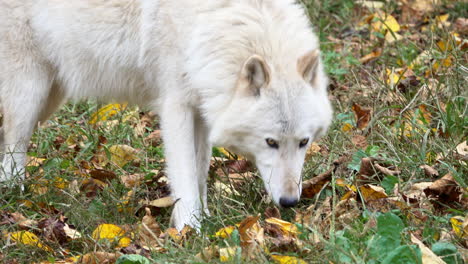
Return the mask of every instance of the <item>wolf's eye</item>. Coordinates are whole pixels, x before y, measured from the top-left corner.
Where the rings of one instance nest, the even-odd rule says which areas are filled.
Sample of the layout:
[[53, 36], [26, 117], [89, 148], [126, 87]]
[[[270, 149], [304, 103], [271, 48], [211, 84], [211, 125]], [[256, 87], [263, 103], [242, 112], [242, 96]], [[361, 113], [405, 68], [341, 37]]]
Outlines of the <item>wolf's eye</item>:
[[302, 139], [299, 145], [300, 148], [304, 147], [308, 144], [309, 140], [309, 138], [306, 138]]
[[267, 143], [269, 147], [277, 149], [279, 148], [278, 142], [276, 140], [269, 138], [267, 138], [266, 140], [266, 144]]

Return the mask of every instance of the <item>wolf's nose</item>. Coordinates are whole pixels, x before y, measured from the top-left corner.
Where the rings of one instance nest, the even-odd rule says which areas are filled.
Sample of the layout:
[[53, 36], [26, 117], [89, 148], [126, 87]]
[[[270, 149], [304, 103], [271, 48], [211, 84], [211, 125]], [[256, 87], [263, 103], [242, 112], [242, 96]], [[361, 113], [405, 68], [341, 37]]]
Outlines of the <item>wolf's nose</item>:
[[293, 207], [298, 203], [298, 199], [296, 198], [286, 198], [282, 197], [279, 202], [282, 207], [288, 208]]

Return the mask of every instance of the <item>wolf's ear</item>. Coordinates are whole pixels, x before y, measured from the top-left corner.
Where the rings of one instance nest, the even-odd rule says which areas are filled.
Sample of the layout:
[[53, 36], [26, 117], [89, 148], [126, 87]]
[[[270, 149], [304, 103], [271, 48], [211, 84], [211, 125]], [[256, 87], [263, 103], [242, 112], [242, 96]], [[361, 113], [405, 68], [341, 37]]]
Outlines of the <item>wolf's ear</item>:
[[320, 60], [319, 51], [320, 50], [316, 49], [307, 53], [298, 60], [298, 70], [301, 75], [304, 79], [304, 80], [313, 85], [315, 81], [317, 74], [319, 62]]
[[269, 84], [270, 80], [270, 70], [263, 58], [257, 55], [253, 55], [249, 57], [243, 66], [241, 73], [241, 82], [248, 87], [243, 87], [248, 93], [256, 96], [260, 95], [261, 88]]

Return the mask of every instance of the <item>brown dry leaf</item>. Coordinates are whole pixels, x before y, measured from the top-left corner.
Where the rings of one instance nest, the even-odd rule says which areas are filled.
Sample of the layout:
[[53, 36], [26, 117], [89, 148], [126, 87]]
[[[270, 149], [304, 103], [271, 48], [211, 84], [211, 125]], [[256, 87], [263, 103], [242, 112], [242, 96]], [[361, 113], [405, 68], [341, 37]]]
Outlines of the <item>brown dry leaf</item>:
[[87, 179], [83, 180], [79, 188], [80, 192], [84, 192], [86, 195], [86, 197], [92, 197], [96, 196], [98, 192], [102, 191], [107, 185], [107, 184], [99, 180], [98, 180], [91, 178], [89, 179]]
[[138, 233], [141, 245], [148, 249], [148, 250], [153, 252], [155, 251], [160, 252], [165, 249], [162, 240], [161, 242], [160, 235], [163, 233], [159, 225], [151, 214], [151, 210], [149, 208], [145, 208], [146, 215], [143, 218], [141, 223], [138, 227]]
[[458, 145], [457, 144], [456, 150], [458, 154], [466, 158], [468, 158], [468, 148], [467, 141], [465, 141], [463, 142]]
[[355, 103], [353, 103], [352, 108], [353, 111], [355, 115], [357, 122], [357, 128], [362, 130], [362, 129], [366, 128], [369, 123], [371, 119], [371, 110], [367, 109], [366, 109]]
[[433, 184], [424, 190], [425, 194], [429, 197], [437, 198], [441, 202], [447, 204], [452, 204], [455, 202], [461, 203], [463, 199], [463, 190], [458, 184], [450, 173], [448, 173], [440, 179], [436, 180]]
[[159, 130], [155, 130], [144, 139], [144, 142], [149, 145], [153, 146], [157, 147], [156, 146], [160, 145], [162, 141], [161, 136], [161, 131]]
[[124, 175], [120, 177], [121, 182], [128, 188], [132, 188], [140, 186], [145, 179], [145, 175], [143, 174], [134, 174], [130, 175]]
[[197, 260], [201, 261], [202, 262], [211, 263], [211, 260], [219, 257], [219, 247], [217, 246], [211, 246], [203, 249], [202, 252], [199, 253], [195, 256]]
[[331, 181], [333, 172], [335, 168], [332, 168], [327, 171], [317, 176], [312, 178], [309, 180], [303, 182], [302, 188], [302, 192], [301, 197], [304, 198], [313, 198], [316, 194], [320, 192], [324, 185]]
[[53, 241], [57, 241], [61, 245], [62, 245], [70, 241], [70, 240], [77, 239], [82, 237], [82, 235], [72, 227], [69, 226], [66, 222], [67, 218], [61, 215], [58, 219], [54, 218], [49, 218], [41, 220], [38, 224], [38, 228], [41, 230], [42, 236], [49, 240]]
[[265, 218], [269, 218], [273, 217], [276, 218], [281, 219], [281, 215], [279, 209], [276, 207], [270, 207], [266, 209], [264, 214]]
[[421, 165], [420, 168], [424, 170], [426, 176], [431, 178], [434, 177], [439, 176], [439, 174], [437, 170], [436, 170], [432, 167], [428, 165]]
[[401, 172], [401, 171], [397, 169], [391, 169], [378, 164], [379, 163], [374, 163], [375, 168], [382, 173], [386, 175], [389, 175], [396, 176], [402, 173]]
[[412, 234], [411, 235], [411, 241], [418, 246], [421, 251], [422, 255], [422, 263], [427, 264], [445, 264], [446, 262], [444, 261], [427, 247], [418, 238]]
[[426, 198], [426, 195], [424, 191], [426, 189], [434, 183], [432, 182], [418, 182], [420, 183], [413, 184], [407, 192], [405, 192], [405, 196], [409, 199], [414, 200], [418, 200], [418, 201], [422, 200]]
[[91, 178], [98, 180], [102, 182], [109, 182], [112, 180], [117, 178], [116, 174], [114, 172], [102, 169], [94, 169], [89, 172]]
[[354, 135], [351, 140], [354, 145], [358, 148], [363, 149], [367, 148], [368, 144], [366, 137], [362, 135]]
[[251, 255], [250, 253], [257, 248], [256, 245], [263, 247], [264, 245], [264, 229], [259, 225], [258, 221], [260, 217], [260, 213], [256, 216], [250, 216], [244, 219], [239, 225], [239, 233], [241, 241], [241, 245], [243, 249], [246, 249], [247, 255]]
[[27, 219], [25, 216], [18, 212], [13, 212], [15, 213], [1, 213], [0, 216], [0, 225], [15, 224], [17, 224], [20, 229], [24, 230], [28, 230], [32, 228], [37, 226], [38, 222], [34, 220], [30, 219]]
[[117, 252], [117, 253], [97, 252], [92, 252], [94, 253], [89, 253], [79, 258], [79, 260], [75, 263], [80, 264], [111, 264], [116, 262], [117, 260], [122, 254]]
[[364, 64], [369, 62], [381, 56], [382, 52], [382, 49], [378, 49], [360, 58], [359, 61]]
[[146, 206], [151, 206], [160, 208], [164, 208], [173, 206], [175, 202], [171, 196], [167, 196], [167, 197], [160, 198], [152, 201], [142, 200], [140, 202], [141, 205]]

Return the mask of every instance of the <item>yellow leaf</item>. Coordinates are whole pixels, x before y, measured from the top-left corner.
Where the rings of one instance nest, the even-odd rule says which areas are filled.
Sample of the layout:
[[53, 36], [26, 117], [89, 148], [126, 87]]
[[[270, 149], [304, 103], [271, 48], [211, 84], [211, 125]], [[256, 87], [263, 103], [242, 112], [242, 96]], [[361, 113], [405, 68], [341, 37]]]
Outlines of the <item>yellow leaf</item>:
[[125, 166], [126, 164], [130, 162], [138, 159], [137, 155], [138, 151], [131, 147], [127, 145], [114, 145], [109, 148], [109, 152], [111, 153], [111, 161], [118, 166], [121, 167]]
[[121, 202], [118, 203], [117, 206], [119, 212], [130, 212], [134, 209], [128, 206], [129, 204], [130, 198], [131, 200], [134, 195], [134, 194], [133, 190], [129, 190], [126, 195], [122, 197]]
[[126, 102], [125, 104], [109, 104], [99, 109], [97, 112], [93, 113], [90, 119], [89, 124], [95, 124], [100, 121], [104, 121], [107, 120], [113, 116], [124, 110], [127, 106]]
[[381, 32], [389, 30], [393, 32], [397, 32], [400, 31], [400, 26], [396, 19], [391, 15], [383, 12], [379, 12], [374, 14], [374, 20], [378, 20], [374, 22], [371, 25], [374, 31], [379, 32]]
[[121, 228], [115, 225], [111, 224], [101, 224], [93, 231], [92, 236], [95, 240], [108, 240], [111, 242], [116, 242], [118, 243], [118, 247], [125, 247], [129, 245], [131, 241], [129, 237], [125, 237], [125, 231]]
[[222, 228], [216, 232], [215, 237], [226, 238], [230, 236], [231, 234], [236, 228], [235, 226], [229, 226]]
[[28, 245], [37, 247], [47, 251], [53, 251], [47, 246], [42, 244], [39, 239], [36, 235], [30, 232], [26, 231], [19, 231], [12, 233], [6, 235], [11, 239], [11, 240], [20, 244]]
[[229, 247], [227, 248], [223, 248], [219, 249], [220, 260], [221, 262], [225, 262], [232, 261], [236, 255], [237, 247]]
[[296, 257], [289, 256], [273, 255], [271, 257], [276, 263], [281, 264], [308, 264], [305, 261]]
[[450, 219], [451, 225], [452, 223], [452, 228], [454, 232], [458, 237], [463, 238], [468, 238], [468, 218], [467, 216], [465, 220], [462, 216], [455, 216]]
[[348, 132], [352, 130], [353, 129], [353, 125], [349, 124], [351, 123], [346, 123], [342, 126], [341, 130], [344, 132]]
[[383, 188], [378, 186], [370, 185], [364, 185], [359, 188], [360, 191], [362, 196], [366, 202], [368, 201], [382, 199], [382, 198], [386, 198], [388, 197]]
[[237, 160], [244, 160], [245, 158], [243, 156], [235, 154], [235, 156], [232, 153], [228, 150], [224, 148], [220, 147], [221, 148], [217, 148], [220, 152], [224, 154], [227, 158], [231, 159], [235, 159], [235, 157], [236, 155], [237, 156]]
[[279, 226], [284, 235], [288, 236], [292, 236], [297, 235], [301, 233], [298, 229], [296, 225], [291, 223], [277, 218], [272, 217], [265, 220], [268, 223], [274, 225]]

